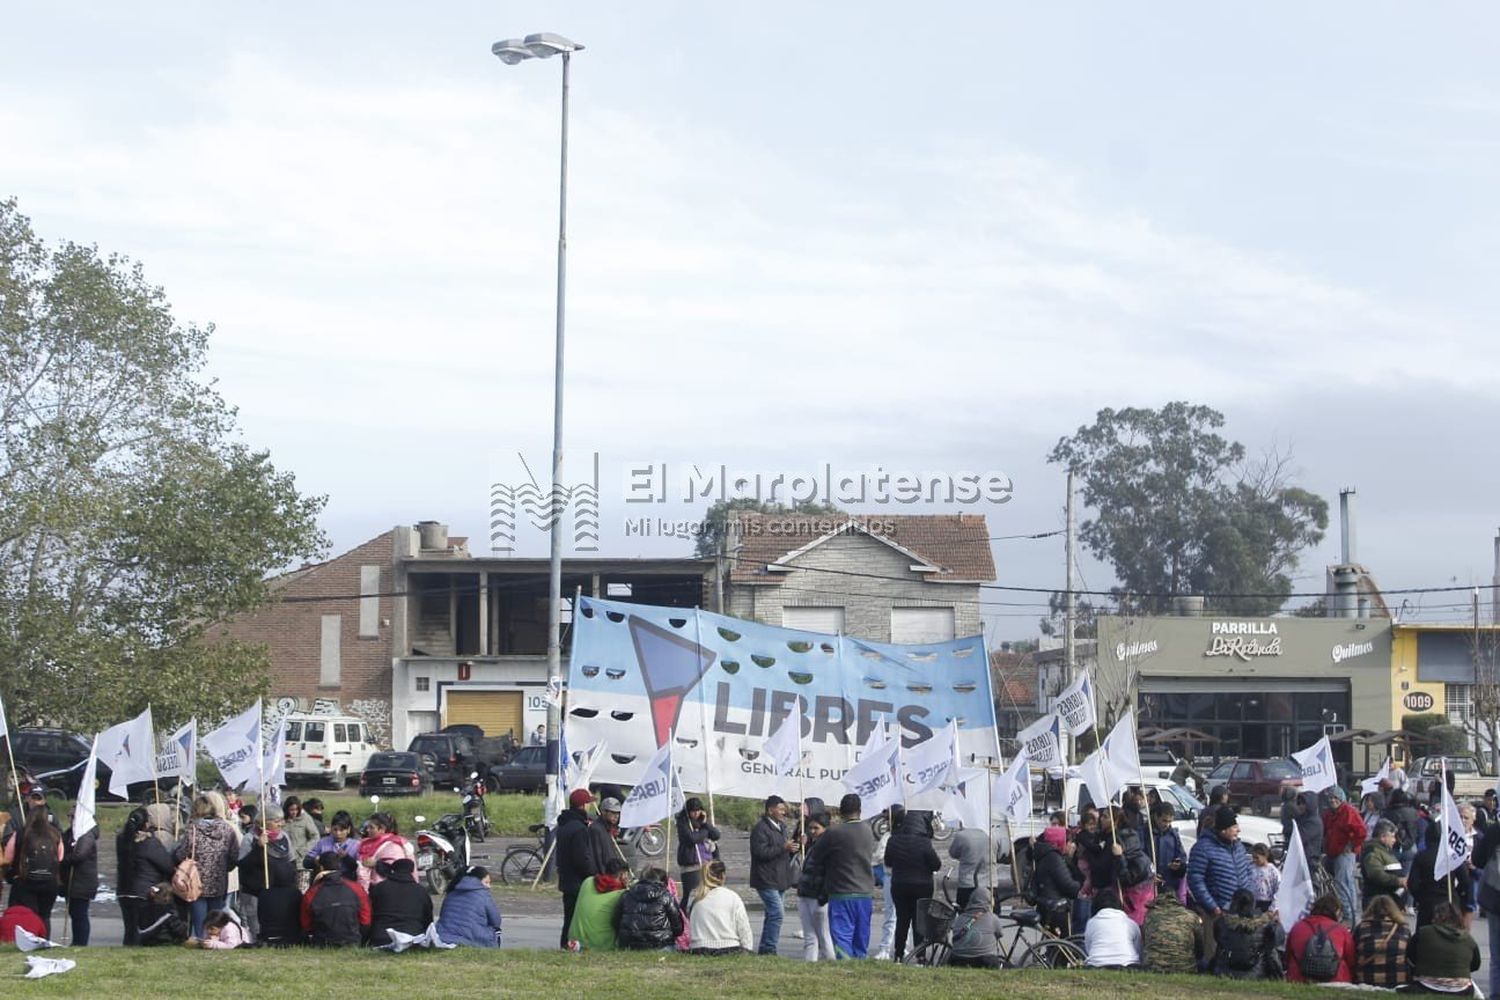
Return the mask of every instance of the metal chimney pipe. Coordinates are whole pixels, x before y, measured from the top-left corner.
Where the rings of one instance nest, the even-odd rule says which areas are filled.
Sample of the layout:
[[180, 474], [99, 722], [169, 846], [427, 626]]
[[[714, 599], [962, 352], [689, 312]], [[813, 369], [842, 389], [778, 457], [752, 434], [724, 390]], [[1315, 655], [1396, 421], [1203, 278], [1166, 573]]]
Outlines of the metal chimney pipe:
[[1494, 586], [1491, 592], [1492, 600], [1492, 623], [1500, 626], [1500, 529], [1497, 533], [1494, 544], [1494, 573], [1492, 581]]
[[1354, 520], [1354, 497], [1357, 491], [1353, 488], [1347, 488], [1340, 491], [1341, 533], [1341, 565], [1351, 565], [1356, 559], [1355, 549], [1356, 535]]

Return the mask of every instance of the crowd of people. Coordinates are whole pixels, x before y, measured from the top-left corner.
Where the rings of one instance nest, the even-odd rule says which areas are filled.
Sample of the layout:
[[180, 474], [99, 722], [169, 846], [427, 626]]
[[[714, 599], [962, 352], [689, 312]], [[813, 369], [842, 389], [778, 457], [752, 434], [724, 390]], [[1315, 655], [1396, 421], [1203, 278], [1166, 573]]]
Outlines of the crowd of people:
[[[348, 812], [335, 812], [325, 823], [321, 801], [288, 797], [283, 804], [244, 805], [215, 790], [194, 796], [190, 816], [183, 822], [166, 803], [134, 808], [116, 836], [116, 893], [126, 947], [172, 944], [216, 950], [253, 945], [386, 946], [395, 932], [421, 937], [433, 929], [444, 944], [498, 948], [502, 919], [490, 891], [490, 873], [476, 865], [459, 874], [436, 911], [430, 892], [415, 877], [415, 851], [390, 814], [377, 812], [357, 827]], [[52, 911], [58, 897], [68, 899], [69, 944], [86, 947], [90, 939], [89, 903], [100, 889], [97, 826], [78, 837], [60, 831], [39, 792], [6, 825], [3, 838], [8, 900], [0, 919], [0, 941], [13, 941], [18, 927], [40, 938], [52, 939]]]
[[[1285, 933], [1276, 909], [1282, 874], [1266, 845], [1241, 843], [1237, 816], [1222, 788], [1212, 789], [1191, 850], [1185, 850], [1172, 804], [1132, 787], [1105, 809], [1086, 805], [1073, 823], [1060, 812], [1030, 844], [1025, 884], [1017, 886], [1049, 933], [1080, 941], [1089, 967], [1208, 973], [1234, 978], [1346, 983], [1455, 995], [1472, 994], [1481, 954], [1470, 932], [1476, 915], [1488, 921], [1492, 949], [1500, 935], [1500, 818], [1494, 793], [1460, 808], [1470, 860], [1446, 875], [1436, 876], [1442, 837], [1434, 809], [1388, 781], [1353, 805], [1339, 787], [1285, 796], [1280, 812], [1286, 843], [1298, 842], [1315, 886], [1311, 906]], [[771, 795], [750, 833], [749, 883], [764, 911], [758, 937], [719, 850], [722, 835], [696, 797], [673, 820], [680, 882], [653, 864], [634, 877], [619, 843], [620, 799], [576, 789], [558, 820], [553, 849], [563, 909], [559, 946], [570, 950], [659, 949], [705, 954], [778, 953], [788, 893], [795, 888], [802, 954], [806, 960], [901, 959], [923, 943], [918, 909], [934, 896], [943, 861], [934, 844], [931, 813], [893, 809], [880, 842], [852, 793], [832, 811], [817, 797], [800, 802], [801, 821], [790, 821], [786, 801]], [[502, 925], [485, 868], [473, 866], [455, 879], [438, 908], [415, 876], [415, 850], [390, 814], [377, 812], [359, 824], [342, 810], [325, 819], [318, 799], [254, 807], [209, 790], [194, 797], [190, 817], [180, 821], [167, 804], [134, 808], [116, 837], [117, 895], [127, 947], [172, 943], [215, 950], [256, 945], [385, 946], [394, 935], [434, 934], [447, 944], [498, 948]], [[61, 832], [41, 795], [33, 795], [2, 831], [9, 904], [0, 916], [0, 941], [20, 928], [49, 939], [54, 904], [65, 899], [73, 945], [89, 944], [89, 903], [99, 887], [99, 830]], [[1005, 925], [996, 918], [989, 832], [963, 829], [950, 842], [958, 905], [949, 940], [952, 965], [1000, 967]], [[882, 926], [872, 927], [875, 895], [884, 897]]]

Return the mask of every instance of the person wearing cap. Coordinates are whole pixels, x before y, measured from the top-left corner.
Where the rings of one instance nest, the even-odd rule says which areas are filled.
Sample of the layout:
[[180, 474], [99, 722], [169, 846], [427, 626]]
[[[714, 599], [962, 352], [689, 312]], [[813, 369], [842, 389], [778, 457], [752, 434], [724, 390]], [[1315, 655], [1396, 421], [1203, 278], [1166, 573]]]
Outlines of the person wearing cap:
[[384, 879], [370, 888], [371, 922], [370, 945], [378, 947], [389, 943], [391, 930], [413, 935], [423, 934], [433, 920], [433, 907], [431, 897], [424, 886], [418, 884], [415, 879], [415, 863], [404, 857], [394, 861], [378, 863]]
[[1327, 790], [1330, 807], [1323, 817], [1325, 854], [1333, 884], [1347, 922], [1351, 927], [1358, 923], [1361, 911], [1356, 875], [1357, 859], [1368, 835], [1364, 821], [1357, 809], [1349, 803], [1342, 789], [1335, 785]]
[[[1191, 850], [1188, 867], [1188, 886], [1195, 905], [1203, 917], [1206, 930], [1211, 931], [1214, 920], [1226, 912], [1235, 892], [1242, 889], [1252, 891], [1249, 853], [1239, 839], [1238, 818], [1233, 808], [1227, 804], [1218, 806], [1213, 813], [1213, 832], [1198, 839]], [[1213, 946], [1210, 932], [1205, 943], [1205, 958], [1212, 958]]]
[[500, 945], [502, 925], [501, 917], [491, 892], [491, 877], [488, 869], [481, 866], [472, 866], [448, 889], [436, 927], [437, 936], [443, 943], [486, 948], [496, 948]]
[[793, 883], [791, 858], [799, 849], [799, 843], [789, 835], [785, 822], [786, 804], [780, 796], [772, 795], [765, 800], [764, 813], [750, 832], [750, 887], [758, 893], [764, 908], [764, 921], [757, 952], [761, 955], [776, 955], [783, 918], [785, 894]]
[[585, 788], [577, 788], [569, 794], [569, 808], [559, 814], [555, 835], [554, 847], [560, 892], [563, 898], [563, 919], [559, 946], [565, 950], [568, 946], [568, 931], [573, 918], [580, 889], [585, 881], [601, 870], [596, 866], [589, 845], [589, 820], [585, 809], [593, 800], [592, 794]]
[[607, 871], [607, 863], [613, 859], [624, 859], [616, 840], [620, 832], [619, 822], [622, 806], [621, 800], [614, 797], [605, 797], [599, 802], [597, 815], [588, 829], [588, 844], [593, 860], [593, 869], [596, 874]]

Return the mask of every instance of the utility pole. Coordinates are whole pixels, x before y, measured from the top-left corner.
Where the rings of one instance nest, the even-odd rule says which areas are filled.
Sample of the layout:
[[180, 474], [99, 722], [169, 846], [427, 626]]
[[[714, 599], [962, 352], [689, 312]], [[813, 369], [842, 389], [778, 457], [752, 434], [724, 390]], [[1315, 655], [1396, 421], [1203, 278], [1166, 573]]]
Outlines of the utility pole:
[[[1064, 690], [1073, 684], [1076, 670], [1075, 613], [1075, 584], [1074, 580], [1075, 550], [1074, 473], [1069, 469], [1066, 480], [1067, 493], [1066, 500], [1065, 561], [1064, 664], [1065, 671]], [[1071, 761], [1071, 737], [1069, 737], [1068, 760]]]

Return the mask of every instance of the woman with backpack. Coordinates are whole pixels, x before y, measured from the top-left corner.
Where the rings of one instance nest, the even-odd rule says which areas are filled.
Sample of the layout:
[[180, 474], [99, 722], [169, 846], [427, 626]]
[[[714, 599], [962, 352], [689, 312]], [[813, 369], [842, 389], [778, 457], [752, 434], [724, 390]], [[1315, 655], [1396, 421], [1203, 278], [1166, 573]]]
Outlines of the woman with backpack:
[[1269, 914], [1258, 911], [1253, 892], [1242, 888], [1235, 891], [1226, 910], [1214, 921], [1213, 932], [1215, 952], [1209, 969], [1214, 975], [1243, 980], [1280, 979], [1283, 971], [1276, 950], [1276, 920]]
[[50, 914], [61, 889], [60, 873], [64, 852], [62, 836], [50, 821], [46, 805], [31, 807], [23, 826], [7, 839], [4, 848], [5, 863], [16, 876], [8, 903], [27, 907], [40, 918], [50, 939], [51, 933]]
[[1295, 982], [1353, 982], [1353, 971], [1357, 960], [1352, 932], [1342, 921], [1342, 907], [1336, 894], [1330, 892], [1321, 896], [1314, 902], [1308, 915], [1296, 924], [1287, 935], [1286, 952], [1287, 980]]
[[1356, 954], [1355, 981], [1360, 984], [1391, 989], [1405, 984], [1408, 980], [1408, 964], [1407, 957], [1410, 935], [1404, 911], [1390, 895], [1377, 894], [1372, 897], [1354, 934]]
[[239, 831], [228, 819], [227, 806], [222, 794], [208, 790], [193, 798], [193, 820], [182, 833], [172, 856], [177, 867], [173, 877], [173, 891], [188, 905], [191, 939], [202, 941], [208, 912], [225, 908], [230, 874], [238, 864], [241, 845]]

